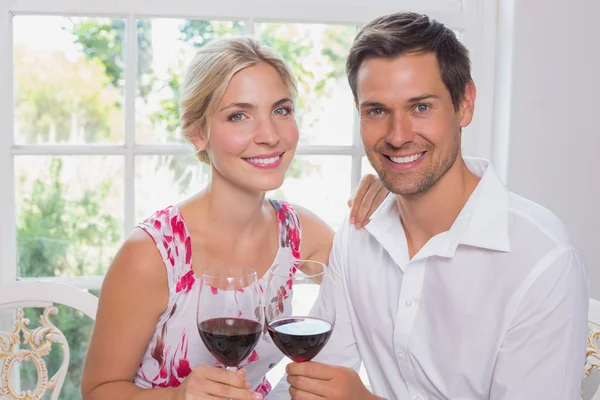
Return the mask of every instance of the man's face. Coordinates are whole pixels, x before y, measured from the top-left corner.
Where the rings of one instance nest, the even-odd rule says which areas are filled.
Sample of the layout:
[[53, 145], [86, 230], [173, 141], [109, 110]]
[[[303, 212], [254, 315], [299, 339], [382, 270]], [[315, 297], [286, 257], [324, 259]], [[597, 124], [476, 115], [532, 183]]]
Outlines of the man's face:
[[389, 191], [401, 195], [412, 195], [427, 191], [450, 169], [460, 154], [461, 140], [461, 128], [467, 126], [472, 119], [475, 96], [475, 87], [471, 82], [467, 87], [458, 112], [454, 107], [450, 94], [442, 80], [436, 58], [433, 53], [412, 53], [395, 58], [373, 58], [365, 60], [361, 65], [357, 77], [357, 105], [359, 109], [361, 134], [367, 157]]

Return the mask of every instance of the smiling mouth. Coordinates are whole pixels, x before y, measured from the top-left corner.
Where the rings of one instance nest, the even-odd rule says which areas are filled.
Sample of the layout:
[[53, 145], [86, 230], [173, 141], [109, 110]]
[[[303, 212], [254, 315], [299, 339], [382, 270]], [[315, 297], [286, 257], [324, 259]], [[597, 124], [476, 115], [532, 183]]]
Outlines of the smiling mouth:
[[399, 157], [385, 156], [389, 159], [394, 163], [399, 164], [408, 164], [413, 162], [417, 160], [422, 157], [425, 153], [426, 152], [422, 152], [411, 156], [402, 157]]
[[273, 165], [279, 162], [283, 154], [282, 152], [280, 155], [275, 156], [266, 158], [262, 157], [252, 158], [244, 158], [244, 160], [252, 164], [258, 165], [267, 166]]

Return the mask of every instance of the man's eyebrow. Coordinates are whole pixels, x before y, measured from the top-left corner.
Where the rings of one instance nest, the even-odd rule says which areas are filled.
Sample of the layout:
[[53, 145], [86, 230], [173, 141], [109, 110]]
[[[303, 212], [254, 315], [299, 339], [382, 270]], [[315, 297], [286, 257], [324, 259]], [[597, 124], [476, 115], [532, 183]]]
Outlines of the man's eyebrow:
[[431, 99], [439, 99], [439, 96], [431, 94], [426, 94], [424, 95], [415, 97], [408, 99], [408, 102], [412, 103], [416, 103], [420, 102], [424, 100]]
[[386, 106], [382, 103], [375, 101], [365, 101], [360, 104], [360, 108], [374, 107], [381, 108], [385, 107]]
[[[410, 103], [416, 103], [429, 99], [434, 99], [439, 100], [439, 96], [432, 94], [424, 94], [424, 95], [413, 97], [408, 99], [407, 102]], [[360, 108], [367, 108], [371, 107], [378, 108], [383, 108], [387, 107], [383, 103], [376, 101], [365, 101], [360, 104]]]

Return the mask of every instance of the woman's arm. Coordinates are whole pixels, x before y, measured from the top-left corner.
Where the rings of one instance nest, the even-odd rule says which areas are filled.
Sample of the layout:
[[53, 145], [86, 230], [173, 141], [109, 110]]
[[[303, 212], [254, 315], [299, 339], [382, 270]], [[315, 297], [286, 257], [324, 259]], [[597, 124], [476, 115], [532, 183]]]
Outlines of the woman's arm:
[[334, 231], [320, 218], [315, 214], [303, 207], [294, 204], [294, 207], [299, 217], [302, 231], [302, 237], [300, 251], [300, 259], [318, 261], [328, 265], [329, 260], [329, 256], [333, 243]]
[[102, 286], [97, 316], [85, 364], [82, 380], [82, 397], [86, 400], [112, 400], [129, 399], [144, 400], [171, 400], [229, 398], [237, 400], [259, 399], [261, 396], [249, 390], [249, 385], [245, 378], [245, 370], [240, 370], [236, 373], [206, 365], [197, 366], [179, 387], [170, 389], [142, 389], [132, 383], [136, 371], [155, 330], [159, 318], [166, 310], [169, 295], [168, 280], [162, 259], [152, 239], [144, 231], [136, 230], [127, 240], [116, 256], [110, 267]]
[[115, 257], [107, 273], [102, 286], [97, 315], [83, 371], [81, 391], [84, 399], [160, 399], [169, 398], [170, 389], [152, 390], [143, 390], [132, 383], [134, 376], [155, 329], [159, 316], [165, 311], [168, 301], [169, 292], [166, 272], [162, 259], [151, 238], [141, 230], [136, 229], [125, 242]]

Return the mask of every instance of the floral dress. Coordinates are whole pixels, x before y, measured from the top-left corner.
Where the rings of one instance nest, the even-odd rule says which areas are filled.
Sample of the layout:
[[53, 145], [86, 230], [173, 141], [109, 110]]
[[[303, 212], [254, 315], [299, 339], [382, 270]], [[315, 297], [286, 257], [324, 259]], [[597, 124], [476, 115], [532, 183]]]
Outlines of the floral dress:
[[[155, 388], [178, 387], [197, 365], [221, 366], [209, 352], [199, 336], [196, 321], [200, 283], [200, 278], [196, 276], [192, 268], [191, 239], [187, 228], [178, 208], [171, 206], [163, 210], [157, 212], [139, 225], [154, 241], [162, 257], [168, 275], [169, 296], [167, 309], [159, 318], [156, 328], [139, 366], [133, 383], [143, 388]], [[280, 201], [270, 200], [277, 216], [279, 246], [272, 268], [276, 265], [287, 268], [290, 278], [296, 271], [298, 263], [301, 238], [301, 230], [298, 215], [290, 204]], [[283, 356], [273, 343], [267, 332], [263, 332], [260, 341], [243, 366], [247, 371], [247, 380], [252, 384], [252, 389], [266, 396], [272, 388], [266, 377], [266, 373], [281, 361]], [[268, 273], [258, 281], [262, 290], [266, 294]], [[285, 307], [285, 301], [279, 307]], [[282, 299], [276, 299], [280, 304]]]

